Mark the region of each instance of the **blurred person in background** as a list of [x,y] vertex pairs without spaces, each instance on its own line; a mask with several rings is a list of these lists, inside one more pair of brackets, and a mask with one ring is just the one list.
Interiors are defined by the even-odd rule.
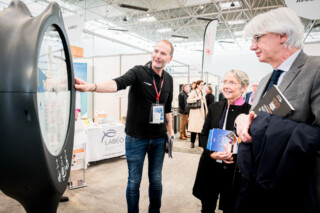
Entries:
[[198,134],[199,146],[201,146],[201,142],[199,136],[200,133],[207,113],[207,106],[205,97],[202,91],[204,86],[204,84],[203,80],[198,80],[196,83],[196,89],[192,90],[187,100],[187,103],[194,103],[199,100],[200,100],[201,104],[201,107],[196,109],[190,109],[189,116],[189,118],[188,131],[191,132],[191,146],[189,147],[193,148],[195,147],[194,142],[195,144],[196,137]]
[[206,98],[207,107],[209,107],[211,103],[214,103],[215,101],[215,96],[211,93],[213,93],[212,87],[211,86],[207,86],[206,91],[205,89],[206,94],[205,98]]
[[222,89],[219,89],[219,94],[218,101],[224,100],[225,98],[223,94]]
[[253,82],[251,88],[252,86],[252,91],[247,93],[246,92],[245,102],[251,104],[252,106],[253,99],[256,91],[258,87],[259,82],[258,84],[258,82]]
[[186,129],[188,122],[189,110],[186,105],[187,105],[188,94],[190,89],[188,84],[183,84],[182,89],[182,90],[180,93],[178,98],[179,104],[180,121],[180,139],[185,140],[187,139],[186,130]]

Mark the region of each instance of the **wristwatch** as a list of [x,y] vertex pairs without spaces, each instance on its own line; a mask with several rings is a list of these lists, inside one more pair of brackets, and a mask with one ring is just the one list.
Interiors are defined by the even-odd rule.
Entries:
[[0,85],[0,128],[1,133],[0,156],[0,190],[5,194],[21,203],[27,212],[56,212],[61,197],[67,187],[71,166],[73,147],[75,112],[75,96],[73,66],[70,48],[60,8],[58,4],[54,2],[50,3],[46,10],[37,17],[33,17],[25,4],[21,1],[12,1],[7,9],[0,12],[0,38],[1,42],[0,61],[1,72]]

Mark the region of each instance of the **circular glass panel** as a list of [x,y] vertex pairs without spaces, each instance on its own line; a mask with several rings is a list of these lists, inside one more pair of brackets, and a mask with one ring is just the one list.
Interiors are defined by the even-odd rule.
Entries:
[[65,52],[61,38],[58,32],[54,26],[50,26],[46,31],[43,38],[39,54],[38,69],[37,101],[38,107],[38,113],[40,124],[41,132],[47,148],[52,155],[56,156],[60,153],[65,141],[68,128],[70,112],[70,98],[71,92],[68,88],[68,76]]

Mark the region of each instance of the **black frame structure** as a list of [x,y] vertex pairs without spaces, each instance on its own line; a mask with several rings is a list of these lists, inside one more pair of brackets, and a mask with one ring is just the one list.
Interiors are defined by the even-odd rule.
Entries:
[[[24,3],[17,0],[13,0],[7,8],[0,12],[0,119],[0,188],[5,194],[21,203],[27,212],[56,212],[61,197],[67,187],[71,164],[74,134],[75,102],[74,76],[72,59],[69,44],[60,9],[57,3],[52,2],[40,16],[33,17]],[[43,38],[47,29],[52,26],[57,30],[62,42],[67,71],[67,89],[70,93],[70,109],[65,140],[61,151],[56,155],[51,154],[46,146],[40,125],[37,95],[38,72],[39,54]],[[62,167],[64,171],[64,178],[57,178]]]

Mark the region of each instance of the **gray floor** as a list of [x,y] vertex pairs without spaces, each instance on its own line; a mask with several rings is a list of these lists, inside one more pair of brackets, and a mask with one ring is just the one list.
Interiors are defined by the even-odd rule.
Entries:
[[[122,158],[114,158],[92,163],[86,171],[86,179],[87,187],[71,190],[67,189],[65,195],[69,197],[70,201],[64,203],[60,203],[58,209],[58,213],[85,213],[89,212],[100,213],[126,213],[126,200],[125,195],[127,179],[128,175],[127,170],[126,160]],[[201,211],[201,202],[192,195],[192,189],[199,160],[202,149],[197,146],[193,149],[189,148],[190,144],[190,139],[184,141],[176,139],[174,142],[174,148],[173,159],[169,159],[166,154],[163,171],[163,191],[161,212],[166,213],[196,213]],[[17,201],[5,196],[0,190],[0,212],[9,213],[21,213],[25,212],[22,206]],[[147,161],[145,161],[144,171],[140,191],[140,213],[148,212],[148,188],[147,165]],[[73,176],[80,175],[73,172]]]

